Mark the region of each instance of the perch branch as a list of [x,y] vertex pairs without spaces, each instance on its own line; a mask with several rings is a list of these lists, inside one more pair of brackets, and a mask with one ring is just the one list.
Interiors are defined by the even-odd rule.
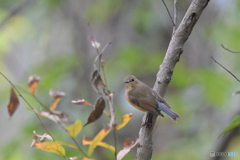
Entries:
[[[168,85],[171,80],[171,77],[173,73],[174,68],[177,62],[178,62],[183,51],[183,47],[186,41],[190,35],[194,26],[198,20],[202,12],[207,5],[209,1],[210,0],[193,0],[188,9],[183,19],[179,25],[179,26],[173,35],[170,42],[164,59],[162,64],[160,65],[155,84],[153,89],[157,92],[163,97],[165,93]],[[147,125],[142,125],[139,132],[139,139],[136,157],[137,160],[150,160],[152,155],[152,136],[151,134],[153,130],[156,121],[157,115],[155,114],[149,113],[145,113],[144,117],[143,118],[142,124],[146,124]]]

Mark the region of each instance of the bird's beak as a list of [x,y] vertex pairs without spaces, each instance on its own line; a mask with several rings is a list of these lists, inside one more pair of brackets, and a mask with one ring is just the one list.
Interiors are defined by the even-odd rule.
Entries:
[[128,79],[126,82],[125,80],[125,84],[130,82],[129,81]]

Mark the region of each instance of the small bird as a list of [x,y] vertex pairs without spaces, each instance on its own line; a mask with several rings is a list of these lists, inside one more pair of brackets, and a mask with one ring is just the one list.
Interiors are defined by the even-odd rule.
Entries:
[[125,92],[126,97],[129,103],[134,107],[142,111],[146,112],[150,112],[155,113],[163,117],[165,116],[159,111],[162,111],[168,115],[172,120],[176,121],[176,118],[180,117],[180,115],[170,110],[170,107],[164,99],[156,92],[148,86],[139,80],[134,76],[132,75],[127,75],[129,76],[125,77],[124,81],[126,85]]

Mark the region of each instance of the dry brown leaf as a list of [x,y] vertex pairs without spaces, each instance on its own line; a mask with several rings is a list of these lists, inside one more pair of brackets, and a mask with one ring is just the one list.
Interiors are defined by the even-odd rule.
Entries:
[[36,89],[40,80],[40,77],[36,75],[31,75],[28,80],[28,86],[29,90],[34,97],[36,94],[37,89]]
[[78,100],[72,100],[71,102],[75,104],[82,105],[90,106],[93,107],[93,105],[89,103],[89,102],[84,99],[80,99]]
[[136,139],[135,144],[133,140],[132,142],[128,137],[128,140],[127,138],[123,145],[123,149],[120,151],[119,152],[117,155],[117,160],[121,160],[133,147],[135,147],[138,142],[138,138]]
[[37,142],[38,144],[38,140],[36,139],[40,138],[40,142],[44,142],[46,138],[47,139],[53,141],[53,138],[49,135],[45,133],[42,135],[36,134],[36,131],[33,131],[34,135],[34,138],[31,144],[31,147],[34,147]]
[[56,123],[58,123],[60,121],[68,123],[72,123],[74,122],[69,119],[67,114],[63,112],[59,111],[55,111],[55,110],[50,112],[40,111],[36,111],[38,110],[34,109],[34,112],[37,114],[47,118],[55,122]]
[[66,113],[59,111],[54,111],[56,110],[52,111],[51,110],[51,114],[55,115],[56,116],[60,119],[60,121],[68,123],[73,123],[75,122],[71,121]]
[[10,117],[11,117],[17,108],[19,104],[19,101],[17,96],[13,88],[11,88],[10,93],[10,99],[8,105],[9,106],[7,106]]
[[93,82],[93,87],[96,91],[96,92],[100,93],[99,88],[99,86],[105,87],[105,84],[104,84],[100,74],[97,74]]
[[88,118],[88,120],[86,124],[83,126],[85,126],[97,120],[102,114],[105,107],[105,101],[101,96],[98,100],[97,98],[97,101],[95,105],[95,108],[91,113]]
[[60,91],[57,91],[53,89],[50,89],[49,94],[51,98],[57,99],[57,98],[65,96],[65,93]]
[[91,82],[94,80],[97,75],[99,75],[98,69],[96,69],[92,72],[91,77]]

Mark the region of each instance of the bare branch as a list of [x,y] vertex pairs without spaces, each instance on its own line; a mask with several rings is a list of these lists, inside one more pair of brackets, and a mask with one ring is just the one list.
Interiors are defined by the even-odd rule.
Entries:
[[175,33],[177,25],[177,15],[178,9],[177,4],[177,0],[174,0],[174,23],[175,25],[173,27],[173,35]]
[[176,24],[175,24],[171,15],[167,6],[168,5],[166,5],[164,0],[162,0],[163,3],[167,11],[172,22],[174,29],[175,27]]
[[240,80],[231,72],[218,62],[211,56],[211,57],[214,61],[216,63],[219,65],[229,73],[239,82],[240,82]]
[[94,61],[94,65],[96,63],[100,56],[102,56],[102,55],[105,50],[111,43],[111,41],[109,42],[105,45],[101,51],[96,57]]
[[[171,77],[173,73],[174,68],[177,62],[178,62],[183,51],[183,47],[186,41],[189,37],[191,33],[193,28],[201,15],[202,12],[208,4],[209,0],[193,0],[179,26],[173,35],[169,44],[166,55],[164,59],[162,64],[160,65],[155,84],[153,89],[157,92],[163,97],[165,93],[168,85],[171,80]],[[144,115],[142,124],[146,124],[140,128],[139,135],[139,139],[136,158],[138,160],[150,160],[152,155],[152,134],[154,126],[156,121],[157,115],[155,114],[149,113],[145,113]]]
[[228,48],[227,48],[222,44],[221,43],[222,48],[223,48],[228,51],[232,53],[240,53],[240,51],[233,51]]

